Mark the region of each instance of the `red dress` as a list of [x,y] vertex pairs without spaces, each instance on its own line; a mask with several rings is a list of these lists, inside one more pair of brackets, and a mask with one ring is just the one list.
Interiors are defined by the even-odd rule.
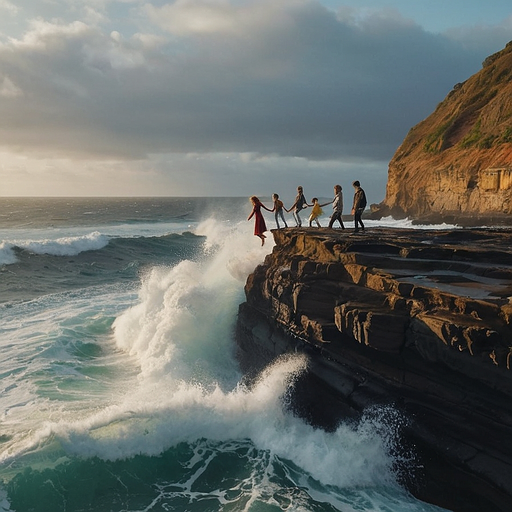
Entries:
[[259,236],[263,235],[263,233],[267,230],[264,218],[261,212],[261,204],[255,204],[251,216],[255,215],[255,220],[254,235]]

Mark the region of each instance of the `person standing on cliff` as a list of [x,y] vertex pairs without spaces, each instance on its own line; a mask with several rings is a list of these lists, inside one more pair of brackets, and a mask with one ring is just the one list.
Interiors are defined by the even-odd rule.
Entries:
[[353,205],[351,214],[354,215],[355,228],[354,231],[356,234],[359,230],[359,223],[363,232],[365,231],[365,227],[362,221],[362,215],[367,204],[366,196],[364,190],[360,187],[360,182],[356,180],[352,184],[355,189]]
[[259,237],[262,241],[261,245],[264,246],[266,235],[265,237],[264,233],[267,229],[264,218],[261,212],[261,207],[269,211],[273,211],[263,205],[257,196],[251,196],[250,200],[253,205],[253,209],[247,220],[250,220],[254,215],[255,219],[254,235]]
[[297,195],[294,204],[288,209],[285,211],[289,212],[293,210],[293,216],[296,223],[296,227],[301,227],[302,223],[301,219],[299,214],[301,210],[311,205],[308,204],[304,195],[302,186],[297,186]]
[[279,195],[275,192],[272,196],[272,197],[274,204],[273,208],[271,211],[275,213],[275,220],[277,227],[277,229],[280,229],[279,218],[280,217],[283,222],[285,227],[287,228],[288,226],[284,217],[284,206],[283,202],[279,199]]
[[318,218],[320,216],[323,214],[322,205],[319,204],[318,199],[316,197],[312,199],[313,206],[312,211],[309,217],[309,227],[312,227],[312,222],[316,222],[317,226],[321,228]]
[[343,202],[342,189],[341,185],[338,184],[334,186],[334,191],[335,195],[332,202],[333,206],[333,212],[330,219],[328,227],[331,228],[333,227],[335,221],[338,220],[342,229],[345,229],[342,218]]

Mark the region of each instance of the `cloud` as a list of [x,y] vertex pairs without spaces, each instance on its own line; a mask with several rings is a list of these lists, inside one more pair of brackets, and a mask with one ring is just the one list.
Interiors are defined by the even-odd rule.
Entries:
[[18,12],[18,8],[11,2],[7,0],[0,0],[0,13],[1,11],[5,11],[8,13],[12,15],[16,15]]
[[10,45],[3,45],[5,49],[19,49],[27,51],[33,50],[37,51],[44,50],[52,51],[59,47],[67,44],[74,39],[78,38],[86,34],[89,29],[87,25],[81,21],[77,21],[67,24],[48,22],[42,19],[36,19],[31,21],[30,28],[21,39],[16,39],[10,38]]
[[12,82],[6,75],[5,77],[1,78],[0,76],[0,96],[3,96],[5,98],[14,98],[23,95],[23,91]]
[[489,43],[500,44],[497,42],[504,42],[492,51],[492,53],[498,50],[511,40],[512,26],[512,14],[497,25],[492,25],[480,23],[476,25],[451,28],[445,32],[445,36],[451,40],[457,42],[473,52],[479,52],[483,48],[489,48]]
[[177,35],[200,33],[234,33],[240,31],[240,24],[243,20],[244,10],[240,8],[236,9],[231,6],[228,1],[181,0],[175,2],[158,8],[149,3],[146,8],[149,17],[155,24]]
[[24,35],[0,43],[0,140],[6,148],[36,155],[89,159],[142,160],[158,154],[251,154],[316,161],[379,162],[389,160],[411,126],[429,114],[454,85],[477,71],[484,58],[506,44],[506,30],[498,33],[490,27],[478,27],[479,47],[468,44],[474,31],[432,35],[394,11],[332,12],[314,0],[248,1],[179,0],[172,3],[148,4],[126,3],[140,15],[131,35],[124,26],[117,25],[111,11],[106,29],[106,8],[119,8],[119,3],[88,3],[88,20],[33,19]]
[[184,196],[248,196],[254,194],[269,200],[272,193],[277,192],[288,207],[293,201],[298,183],[302,185],[308,198],[315,196],[332,198],[333,184],[341,182],[344,187],[345,197],[350,199],[352,191],[350,184],[356,177],[363,185],[371,204],[382,200],[386,182],[386,162],[359,162],[341,163],[337,161],[312,162],[306,159],[294,157],[263,156],[251,153],[214,153],[165,154],[151,155],[143,160],[79,160],[53,157],[33,159],[29,157],[0,152],[0,179],[3,194],[17,196],[49,196],[72,195],[97,196],[159,196],[163,195]]

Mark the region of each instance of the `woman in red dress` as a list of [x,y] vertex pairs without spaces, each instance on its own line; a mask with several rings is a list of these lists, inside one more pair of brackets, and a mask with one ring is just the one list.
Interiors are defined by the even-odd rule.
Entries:
[[262,241],[263,246],[265,241],[266,236],[264,234],[265,231],[267,231],[265,221],[261,212],[262,207],[268,211],[272,211],[260,202],[259,197],[253,196],[250,199],[253,205],[253,209],[250,215],[247,220],[250,220],[255,215],[255,220],[254,235],[259,237]]

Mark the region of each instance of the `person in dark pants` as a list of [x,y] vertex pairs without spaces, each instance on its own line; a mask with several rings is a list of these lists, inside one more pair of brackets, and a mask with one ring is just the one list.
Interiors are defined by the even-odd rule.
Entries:
[[[330,219],[328,227],[332,228],[336,220],[339,222],[342,229],[345,229],[342,218],[343,202],[342,189],[341,185],[334,185],[334,191],[335,195],[332,202],[333,206],[333,212]],[[325,206],[324,204],[320,206]]]
[[291,209],[286,209],[287,213],[293,210],[293,217],[296,222],[296,227],[301,227],[302,223],[302,220],[299,214],[301,210],[311,205],[308,204],[303,192],[303,187],[298,185],[297,190],[297,195],[294,204],[289,208]]
[[360,182],[356,180],[352,184],[355,189],[353,205],[351,214],[355,216],[354,217],[355,227],[354,232],[358,233],[359,229],[359,223],[362,231],[366,230],[362,221],[362,214],[367,204],[366,196],[364,190],[360,187]]

